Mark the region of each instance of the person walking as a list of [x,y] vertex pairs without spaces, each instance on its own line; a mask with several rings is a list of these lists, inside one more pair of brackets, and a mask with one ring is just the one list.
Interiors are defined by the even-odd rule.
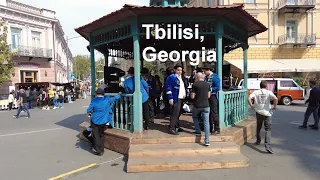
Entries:
[[318,130],[319,119],[320,93],[320,88],[316,87],[316,81],[311,80],[309,83],[311,88],[310,95],[308,99],[305,103],[307,104],[308,102],[308,106],[304,116],[304,120],[302,125],[298,127],[300,127],[302,129],[307,129],[307,126],[308,120],[311,114],[313,114],[314,120],[314,124],[309,126],[312,128],[310,129],[317,130]]
[[11,112],[13,104],[13,103],[15,99],[14,96],[14,90],[12,90],[9,95],[8,97],[8,101],[9,103],[8,107]]
[[187,94],[187,85],[185,81],[183,80],[182,75],[182,70],[183,70],[182,66],[178,64],[178,65],[174,66],[175,73],[170,75],[167,79],[166,82],[166,93],[168,96],[169,104],[171,105],[172,113],[171,117],[170,118],[170,125],[169,134],[177,135],[180,133],[177,133],[183,131],[180,127],[179,123],[179,119],[182,112],[182,106]]
[[[248,99],[249,106],[255,110],[256,112],[257,123],[257,127],[256,131],[257,141],[253,144],[258,145],[260,145],[261,141],[261,132],[262,124],[264,124],[265,130],[265,145],[266,151],[272,154],[273,154],[273,151],[271,147],[271,125],[272,121],[271,118],[273,114],[273,110],[276,110],[276,107],[278,103],[278,99],[277,98],[272,91],[267,90],[267,88],[268,82],[264,80],[260,82],[260,90],[256,90],[252,93],[250,95]],[[273,109],[271,106],[271,101],[273,101]],[[252,104],[252,100],[254,101],[254,105]]]
[[121,95],[120,97],[121,92],[119,92],[119,94],[114,97],[105,96],[104,94],[104,90],[100,88],[96,90],[95,95],[96,93],[96,98],[92,99],[92,100],[87,110],[87,114],[91,117],[92,139],[92,151],[97,155],[102,156],[104,153],[104,132],[106,128],[106,124],[110,121],[111,102],[112,103],[120,99]]
[[213,66],[209,64],[206,64],[203,69],[206,76],[205,79],[206,82],[210,84],[211,88],[211,96],[209,100],[210,108],[210,132],[213,134],[220,134],[220,127],[218,109],[218,93],[221,89],[220,85],[220,81],[221,81],[219,77],[216,73],[213,73]]
[[63,89],[60,89],[58,95],[59,93],[59,97],[58,102],[60,108],[64,108],[64,96],[65,98]]
[[154,123],[155,115],[155,103],[156,87],[156,83],[154,77],[150,74],[149,69],[146,68],[142,68],[141,75],[142,73],[142,76],[147,83],[149,87],[149,97],[148,101],[149,109],[149,114],[150,122]]
[[[149,96],[149,88],[147,83],[140,75],[140,91],[142,95],[142,108],[144,124],[144,129],[147,130],[149,129],[149,125],[150,117],[148,100]],[[135,90],[134,85],[135,85],[134,78],[134,68],[132,67],[130,67],[128,71],[128,78],[125,80],[123,85],[126,93],[129,94],[133,94]]]
[[195,127],[195,131],[194,134],[198,136],[201,136],[201,131],[199,123],[199,114],[200,114],[203,120],[204,125],[205,137],[204,142],[206,146],[210,146],[210,142],[209,138],[210,134],[209,114],[210,112],[209,99],[211,96],[211,89],[210,85],[206,82],[204,82],[204,75],[200,72],[196,74],[197,81],[192,85],[191,99],[194,99],[194,106],[192,112],[192,116]]
[[30,113],[28,107],[29,105],[27,100],[27,96],[24,89],[20,89],[20,93],[18,102],[19,106],[18,110],[16,115],[14,115],[14,118],[19,118],[19,116],[21,112],[21,111],[25,111],[27,113],[27,117],[25,118],[30,118]]

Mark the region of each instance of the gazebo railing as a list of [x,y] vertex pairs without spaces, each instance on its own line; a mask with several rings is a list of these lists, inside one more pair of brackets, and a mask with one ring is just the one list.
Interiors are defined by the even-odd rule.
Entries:
[[242,121],[247,119],[248,117],[248,104],[247,100],[248,96],[248,92],[245,88],[244,90],[237,90],[233,91],[223,92],[224,106],[224,118],[223,120],[225,127],[228,127]]
[[[113,112],[113,117],[112,115],[113,123],[113,127],[117,129],[129,131],[133,131],[133,94],[122,94],[120,100],[117,101],[112,104]],[[118,95],[115,93],[105,93],[107,94],[104,94],[112,97]]]

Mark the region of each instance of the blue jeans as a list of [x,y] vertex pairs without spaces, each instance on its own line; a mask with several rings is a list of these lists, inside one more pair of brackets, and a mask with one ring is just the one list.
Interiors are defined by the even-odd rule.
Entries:
[[54,96],[53,101],[54,107],[58,107],[57,100],[56,96],[55,98]]
[[69,94],[67,97],[68,102],[71,102],[71,96]]
[[203,108],[199,108],[193,107],[192,114],[193,121],[195,126],[195,129],[197,133],[201,133],[201,130],[199,124],[199,114],[201,114],[203,119],[205,135],[205,140],[204,138],[205,143],[209,142],[210,129],[209,120],[210,107]]
[[30,113],[28,107],[29,107],[29,103],[23,103],[23,104],[19,106],[16,117],[20,117],[19,116],[22,110],[26,111],[27,112],[27,116],[30,117]]
[[59,108],[61,104],[61,107],[64,107],[64,99],[59,99],[57,100],[58,102],[58,106]]

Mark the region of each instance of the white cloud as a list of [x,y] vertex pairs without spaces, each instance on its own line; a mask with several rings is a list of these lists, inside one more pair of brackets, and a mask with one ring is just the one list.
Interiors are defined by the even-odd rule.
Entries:
[[[74,30],[74,28],[80,27],[93,21],[101,17],[119,9],[125,4],[145,5],[149,5],[149,0],[16,0],[16,1],[33,6],[39,8],[43,8],[52,10],[56,12],[56,16],[60,21],[66,36],[71,37],[79,36]],[[81,38],[77,38],[69,41],[69,46],[73,55],[84,54],[88,54],[86,47],[88,43],[85,39]]]

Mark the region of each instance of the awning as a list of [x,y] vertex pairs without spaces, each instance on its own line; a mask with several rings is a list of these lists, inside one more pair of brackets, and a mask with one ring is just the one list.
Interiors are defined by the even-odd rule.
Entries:
[[279,60],[275,60],[279,62],[295,68],[296,70],[294,71],[299,72],[320,72],[320,59],[283,59]]
[[[279,62],[275,60],[248,60],[248,73],[260,73],[279,72],[295,72],[296,70],[296,69],[281,62]],[[243,73],[244,64],[243,60],[230,60],[226,61],[233,65],[240,69],[242,72]]]
[[[279,72],[320,72],[320,59],[274,59],[272,60],[248,60],[248,73],[260,73]],[[243,74],[243,60],[230,60],[226,61],[233,65],[240,69]]]

